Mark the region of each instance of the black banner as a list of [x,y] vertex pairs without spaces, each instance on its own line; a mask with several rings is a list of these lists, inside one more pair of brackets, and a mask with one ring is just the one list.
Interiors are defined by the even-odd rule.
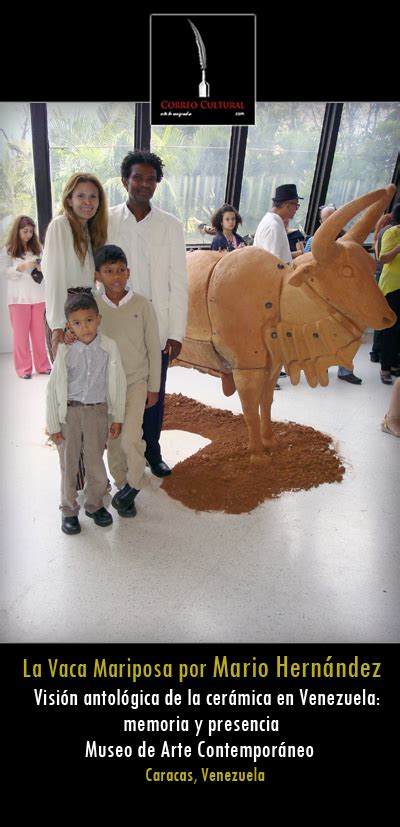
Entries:
[[73,768],[81,777],[129,779],[135,790],[169,787],[197,790],[201,787],[260,789],[272,793],[283,788],[310,790],[318,786],[342,796],[350,786],[354,792],[369,783],[383,784],[391,763],[386,739],[395,719],[394,693],[398,648],[391,645],[302,645],[218,644],[132,645],[92,644],[13,644],[2,646],[2,661],[6,664],[7,714],[13,722],[6,754],[22,772],[37,764],[48,779]]

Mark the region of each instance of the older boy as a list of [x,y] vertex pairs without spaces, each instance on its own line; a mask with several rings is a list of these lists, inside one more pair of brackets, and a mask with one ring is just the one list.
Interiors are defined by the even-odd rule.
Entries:
[[113,245],[105,245],[95,255],[96,279],[103,284],[104,292],[97,297],[102,316],[103,329],[118,345],[127,381],[127,390],[124,426],[120,437],[108,443],[108,464],[116,485],[121,490],[112,498],[112,503],[121,517],[133,517],[136,513],[134,500],[140,490],[147,482],[145,471],[145,447],[142,426],[144,412],[157,403],[160,385],[161,367],[160,341],[156,315],[150,301],[126,286],[130,275],[125,254],[121,248]]
[[108,434],[108,410],[111,416],[110,439],[115,439],[119,436],[124,418],[126,387],[126,381],[117,346],[111,339],[98,333],[101,317],[95,300],[89,288],[76,288],[68,291],[69,295],[65,305],[65,314],[69,330],[75,335],[75,341],[70,345],[60,343],[47,389],[46,406],[47,431],[58,447],[61,471],[61,491],[62,531],[70,535],[80,533],[81,529],[78,518],[79,506],[76,497],[76,477],[82,444],[84,453],[86,476],[84,491],[84,504],[86,516],[92,517],[96,525],[103,527],[112,524],[112,516],[103,506],[103,498],[106,493],[108,480],[102,457]]

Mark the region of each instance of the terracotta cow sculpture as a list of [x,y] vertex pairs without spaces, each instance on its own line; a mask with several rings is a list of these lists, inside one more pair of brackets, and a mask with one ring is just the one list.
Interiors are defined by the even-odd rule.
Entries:
[[[395,187],[391,185],[357,198],[339,209],[321,225],[313,237],[312,252],[300,256],[290,265],[286,265],[273,255],[261,249],[249,247],[227,253],[198,251],[187,254],[189,278],[189,308],[186,334],[179,358],[173,363],[221,377],[224,393],[230,396],[237,388],[248,430],[250,458],[253,462],[267,462],[266,450],[273,444],[270,411],[276,381],[283,365],[293,384],[298,384],[302,369],[310,387],[328,384],[328,367],[339,364],[351,369],[353,359],[360,345],[363,330],[368,326],[377,329],[390,328],[397,319],[374,280],[374,261],[361,245],[394,195]],[[364,209],[363,214],[345,235],[336,240],[343,227]]]

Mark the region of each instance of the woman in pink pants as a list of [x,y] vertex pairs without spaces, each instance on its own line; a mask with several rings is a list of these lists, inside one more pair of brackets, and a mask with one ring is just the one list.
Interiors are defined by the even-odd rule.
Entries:
[[[8,303],[14,342],[13,350],[15,370],[18,376],[25,379],[30,379],[32,374],[32,354],[36,372],[50,374],[51,366],[46,349],[44,320],[45,298],[43,278],[40,263],[42,248],[35,231],[35,222],[29,217],[20,215],[15,220],[10,230],[5,249],[8,259],[6,269],[6,275],[9,280],[8,291]],[[31,355],[30,342],[32,347]]]

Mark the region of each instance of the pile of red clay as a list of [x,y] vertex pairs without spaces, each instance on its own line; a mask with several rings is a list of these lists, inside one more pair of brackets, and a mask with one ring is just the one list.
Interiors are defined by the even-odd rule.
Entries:
[[210,444],[174,467],[172,475],[164,479],[162,484],[168,495],[192,509],[199,511],[222,511],[233,514],[249,512],[266,499],[275,498],[285,491],[306,490],[324,483],[341,482],[345,471],[341,459],[335,454],[331,437],[309,427],[290,422],[276,422],[272,424],[274,441],[269,463],[263,467],[251,463],[247,447],[248,434],[243,415],[237,415],[228,411],[213,408],[179,394],[166,395],[163,430],[177,429],[198,434],[210,440]]

